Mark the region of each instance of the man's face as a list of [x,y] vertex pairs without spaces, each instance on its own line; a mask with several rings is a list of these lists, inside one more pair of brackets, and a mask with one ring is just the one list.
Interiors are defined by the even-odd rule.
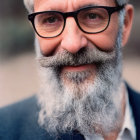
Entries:
[[[82,32],[78,27],[75,21],[72,17],[67,18],[65,28],[63,32],[60,36],[53,38],[49,39],[45,39],[40,37],[38,37],[39,42],[41,51],[44,56],[49,57],[54,56],[58,53],[60,53],[64,51],[66,51],[70,53],[75,54],[77,53],[84,48],[93,48],[98,47],[98,49],[105,51],[112,51],[114,48],[118,31],[118,14],[116,11],[111,18],[111,21],[109,26],[107,30],[99,34],[87,34]],[[113,0],[84,0],[63,0],[65,1],[59,0],[35,0],[35,7],[34,5],[35,12],[44,11],[54,10],[64,12],[68,12],[75,11],[83,7],[90,5],[114,6],[115,6],[115,4]],[[62,77],[65,78],[62,80],[66,81],[64,83],[67,87],[70,83],[71,85],[71,81],[68,77],[62,76],[65,74],[63,73],[72,72],[80,72],[89,71],[92,73],[91,74],[87,76],[81,84],[85,81],[89,81],[90,83],[90,79],[93,83],[97,70],[97,66],[94,64],[86,64],[88,65],[83,64],[85,65],[73,66],[69,66],[69,65],[62,67],[61,72]]]
[[[47,131],[54,132],[59,130],[63,132],[68,130],[75,129],[79,129],[83,133],[93,133],[96,131],[110,131],[113,125],[117,128],[117,123],[116,121],[119,116],[119,112],[121,101],[121,96],[122,95],[118,94],[121,81],[121,61],[119,50],[120,52],[121,40],[121,30],[119,27],[118,12],[114,12],[112,16],[109,26],[105,31],[97,34],[88,34],[81,31],[77,25],[73,17],[68,17],[66,21],[66,25],[64,30],[62,34],[56,37],[52,38],[42,38],[37,36],[38,49],[40,47],[41,54],[43,58],[42,63],[47,66],[41,68],[42,77],[44,81],[42,86],[41,93],[39,96],[39,100],[42,108],[40,112],[40,124],[46,127]],[[90,5],[107,6],[113,7],[115,4],[114,0],[52,0],[35,0],[34,8],[35,12],[46,11],[54,10],[64,12],[71,12]]]

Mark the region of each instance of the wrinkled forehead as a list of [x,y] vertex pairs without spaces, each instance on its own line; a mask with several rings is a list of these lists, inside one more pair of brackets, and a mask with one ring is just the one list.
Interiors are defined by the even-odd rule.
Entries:
[[110,6],[115,6],[115,0],[34,0],[34,9],[37,13],[37,11],[48,10],[53,10],[66,11],[77,10],[77,9],[91,5],[95,5]]

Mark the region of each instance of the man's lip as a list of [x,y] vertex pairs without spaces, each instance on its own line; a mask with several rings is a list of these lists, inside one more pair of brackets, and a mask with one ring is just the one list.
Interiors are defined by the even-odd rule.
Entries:
[[84,64],[86,65],[73,66],[65,66],[61,69],[63,69],[63,71],[80,71],[78,72],[82,71],[85,71],[91,69],[92,69],[96,66],[93,64]]

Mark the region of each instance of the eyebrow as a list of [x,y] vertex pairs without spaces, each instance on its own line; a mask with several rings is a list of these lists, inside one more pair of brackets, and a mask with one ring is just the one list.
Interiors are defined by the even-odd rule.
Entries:
[[89,7],[96,6],[100,6],[97,4],[86,4],[82,6],[80,6],[76,9],[78,10]]

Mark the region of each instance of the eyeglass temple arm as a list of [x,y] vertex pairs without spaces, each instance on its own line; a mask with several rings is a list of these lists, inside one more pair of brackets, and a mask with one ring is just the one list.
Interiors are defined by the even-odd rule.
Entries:
[[117,11],[118,11],[122,10],[125,6],[127,4],[123,4],[125,5],[114,7],[115,8],[111,8],[110,13],[111,14]]

